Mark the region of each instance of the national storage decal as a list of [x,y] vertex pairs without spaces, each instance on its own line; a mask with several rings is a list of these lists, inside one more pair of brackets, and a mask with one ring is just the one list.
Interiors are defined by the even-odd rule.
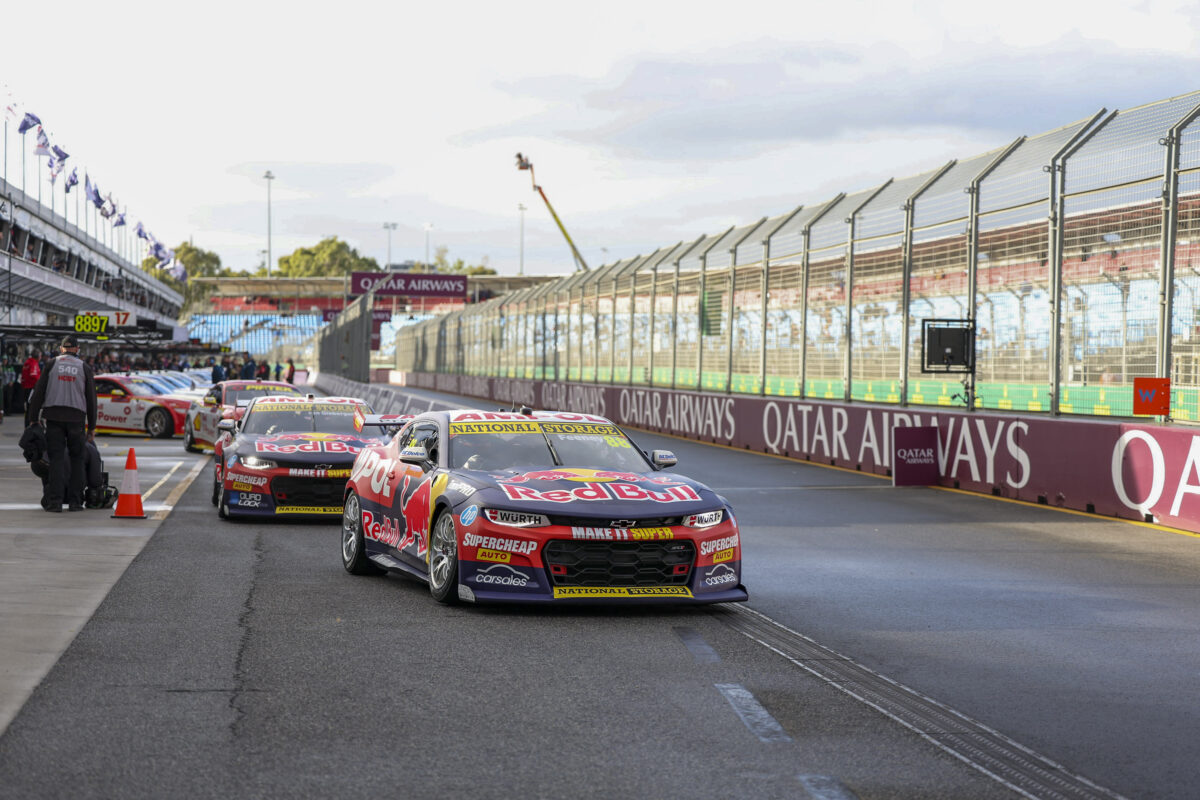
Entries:
[[694,594],[685,586],[635,587],[567,587],[554,587],[554,599],[606,598],[637,598],[668,597],[691,598]]

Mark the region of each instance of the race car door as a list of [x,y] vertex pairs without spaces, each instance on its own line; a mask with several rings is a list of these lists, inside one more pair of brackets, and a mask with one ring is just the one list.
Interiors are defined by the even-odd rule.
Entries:
[[208,444],[215,444],[218,434],[217,425],[223,417],[224,408],[221,404],[222,396],[222,387],[218,385],[213,387],[206,393],[196,414],[193,421],[193,436],[196,441]]
[[388,475],[393,505],[393,515],[402,527],[398,542],[392,555],[422,570],[427,570],[430,519],[436,483],[445,483],[446,475],[439,468],[439,434],[437,422],[423,421],[410,427],[396,440],[397,452],[409,447],[420,446],[425,448],[428,458],[423,465],[408,464],[396,459],[394,470]]
[[127,389],[115,380],[100,378],[96,380],[98,422],[97,427],[101,430],[128,432],[138,432],[142,431],[145,412],[145,403],[141,398],[131,395]]

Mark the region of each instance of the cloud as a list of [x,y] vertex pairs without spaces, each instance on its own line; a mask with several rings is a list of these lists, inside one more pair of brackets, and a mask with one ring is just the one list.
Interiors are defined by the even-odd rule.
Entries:
[[659,57],[624,62],[599,80],[558,76],[511,82],[499,87],[515,98],[541,100],[544,111],[504,125],[480,129],[460,137],[465,144],[513,136],[561,137],[626,157],[673,161],[750,158],[774,148],[794,143],[869,138],[879,133],[909,130],[952,130],[1004,138],[1020,133],[1035,134],[1089,115],[1102,106],[1123,107],[1195,89],[1187,80],[1200,69],[1200,58],[1161,51],[1122,50],[1072,34],[1046,46],[1019,48],[998,43],[948,46],[926,60],[907,59],[887,46],[858,51],[772,43],[704,55],[704,59]]
[[228,169],[228,173],[261,182],[264,174],[268,169],[276,176],[276,182],[273,188],[298,191],[308,193],[340,193],[348,195],[364,191],[388,179],[397,172],[393,165],[378,163],[316,163],[294,162],[251,162],[236,164]]

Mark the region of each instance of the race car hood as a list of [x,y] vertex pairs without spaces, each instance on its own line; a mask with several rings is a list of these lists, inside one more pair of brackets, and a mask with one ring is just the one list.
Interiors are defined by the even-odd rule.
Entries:
[[547,469],[479,472],[465,471],[457,475],[478,487],[476,501],[486,506],[541,513],[549,515],[609,516],[617,518],[634,518],[664,516],[679,516],[723,508],[724,502],[707,486],[684,476],[660,472],[630,473],[578,468],[551,468]]
[[307,433],[286,433],[271,435],[242,434],[237,437],[235,447],[238,454],[245,456],[253,455],[264,459],[294,463],[350,463],[364,447],[381,444],[378,439],[367,436],[311,432]]

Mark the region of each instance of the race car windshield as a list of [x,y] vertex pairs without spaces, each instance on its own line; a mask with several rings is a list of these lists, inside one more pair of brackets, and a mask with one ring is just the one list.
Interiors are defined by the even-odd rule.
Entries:
[[646,472],[649,465],[628,439],[614,426],[607,424],[540,422],[536,423],[451,423],[450,428],[451,437],[450,460],[453,468],[489,471],[494,470],[573,466],[624,472]]
[[246,400],[267,395],[300,395],[299,391],[291,387],[267,386],[251,386],[237,389],[230,388],[226,390],[226,404],[235,405],[240,400]]
[[[256,405],[247,416],[242,433],[262,435],[273,435],[282,433],[313,432],[359,436],[354,427],[354,414],[355,406],[346,404],[315,404],[311,405],[272,403]],[[371,413],[369,408],[362,406],[363,414]]]
[[148,397],[160,394],[168,393],[168,390],[159,387],[148,381],[131,379],[126,384],[132,393],[137,396]]

